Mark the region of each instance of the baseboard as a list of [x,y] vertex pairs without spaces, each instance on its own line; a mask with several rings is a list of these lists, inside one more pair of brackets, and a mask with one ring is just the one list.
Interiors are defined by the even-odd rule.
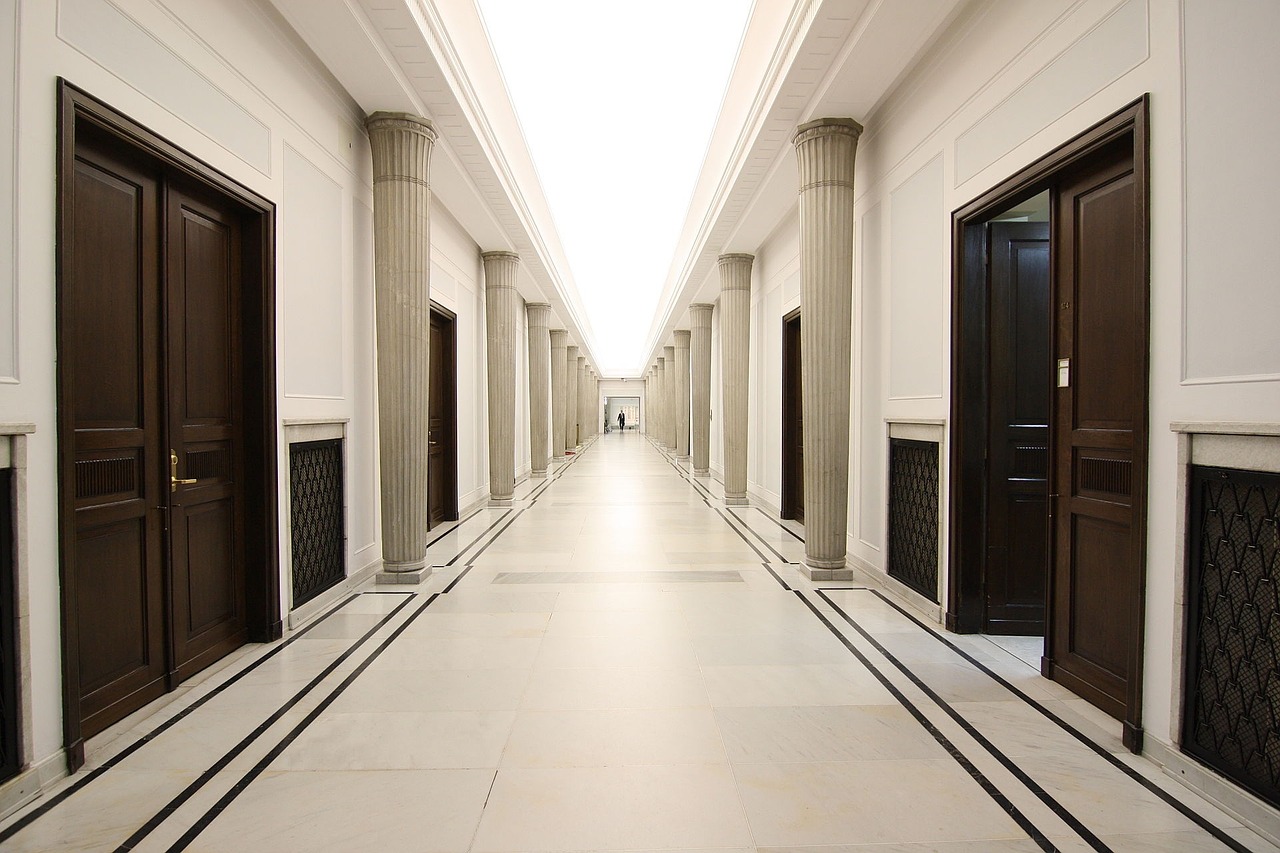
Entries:
[[1280,822],[1275,809],[1204,765],[1184,754],[1175,746],[1164,743],[1147,732],[1142,755],[1156,764],[1168,775],[1225,811],[1244,825],[1272,843],[1280,846]]
[[487,489],[477,489],[460,499],[460,507],[459,518],[462,519],[466,518],[473,512],[487,505],[488,501],[488,493]]
[[940,627],[943,625],[944,612],[941,606],[879,570],[855,555],[847,554],[847,564],[854,570],[854,583],[862,582],[879,590],[910,609],[915,611],[932,623]]
[[382,559],[378,558],[349,575],[341,582],[291,611],[287,618],[288,629],[292,631],[349,594],[369,580],[382,567]]
[[748,482],[747,495],[754,505],[774,516],[780,517],[780,496],[754,485]]
[[488,487],[486,485],[481,487],[474,489],[466,494],[459,496],[459,517],[464,518],[472,511],[478,507],[487,503],[489,495]]
[[59,749],[51,755],[19,772],[16,776],[0,785],[0,819],[7,818],[21,808],[44,794],[55,784],[68,775],[66,751]]

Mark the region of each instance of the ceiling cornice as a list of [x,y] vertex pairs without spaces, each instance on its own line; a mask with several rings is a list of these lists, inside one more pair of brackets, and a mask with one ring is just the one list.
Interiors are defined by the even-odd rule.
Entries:
[[[411,110],[431,120],[439,136],[432,166],[432,191],[478,242],[481,250],[509,250],[520,254],[522,271],[517,284],[526,300],[551,303],[556,324],[566,329],[594,367],[599,365],[593,350],[593,336],[523,136],[473,0],[269,0],[366,113],[381,109]],[[494,115],[503,126],[494,128]]]
[[[790,141],[796,126],[818,115],[846,115],[849,110],[865,114],[894,87],[961,0],[934,0],[910,11],[894,0],[797,0],[766,69],[753,80],[740,55],[730,86],[755,86],[751,109],[738,126],[736,138],[720,158],[707,157],[652,329],[645,365],[651,364],[685,315],[689,302],[715,300],[712,278],[718,256],[725,252],[755,252],[795,206],[796,193],[788,167],[795,168]],[[710,148],[716,149],[716,136],[731,133],[732,117],[721,114]],[[858,76],[859,64],[871,63],[879,74]]]

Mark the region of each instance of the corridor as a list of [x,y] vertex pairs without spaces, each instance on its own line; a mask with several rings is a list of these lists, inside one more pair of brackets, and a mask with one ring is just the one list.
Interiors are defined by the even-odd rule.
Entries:
[[91,741],[86,767],[14,816],[0,830],[3,850],[384,851],[788,850],[863,851],[1258,851],[1275,849],[1120,745],[1118,725],[985,638],[940,634],[881,590],[855,584],[808,585],[796,569],[804,535],[754,508],[724,508],[716,480],[696,480],[638,433],[604,434],[548,477],[518,484],[512,509],[482,509],[432,538],[430,582],[420,587],[367,586],[271,646],[252,646]]

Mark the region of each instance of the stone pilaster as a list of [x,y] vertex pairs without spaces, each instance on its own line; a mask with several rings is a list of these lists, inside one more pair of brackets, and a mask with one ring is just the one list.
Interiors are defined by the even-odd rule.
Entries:
[[550,438],[549,433],[551,398],[551,348],[549,330],[551,311],[550,305],[543,303],[527,303],[526,308],[529,345],[529,387],[531,477],[542,478],[546,476],[550,452]]
[[565,444],[566,450],[575,450],[577,446],[578,392],[577,369],[579,348],[570,344],[566,349],[566,381]]
[[373,163],[375,296],[379,428],[382,568],[380,582],[418,583],[431,572],[425,561],[428,524],[428,409],[430,297],[428,287],[430,236],[429,160],[436,134],[429,121],[407,113],[375,112],[366,121]]
[[566,383],[566,349],[568,337],[567,330],[550,330],[551,362],[551,433],[552,449],[555,461],[564,461],[565,455],[567,390]]
[[488,410],[488,432],[490,505],[508,506],[512,503],[515,477],[515,350],[517,338],[517,316],[523,300],[515,287],[520,258],[512,252],[497,251],[482,254],[485,276]]
[[706,303],[695,303],[690,306],[691,326],[690,356],[691,408],[691,447],[692,463],[695,475],[709,475],[710,405],[711,375],[711,322],[714,306]]
[[675,398],[676,455],[681,459],[688,459],[690,455],[690,353],[691,331],[678,329],[674,331],[675,343],[676,369]]
[[747,254],[726,254],[719,257],[718,263],[721,285],[721,332],[722,418],[724,461],[724,488],[726,505],[744,505],[748,503],[746,494],[747,482],[749,356],[751,268],[755,256]]
[[850,119],[825,118],[799,126],[794,138],[799,169],[800,228],[802,389],[806,550],[803,570],[812,580],[849,580],[853,574],[845,565],[849,493],[849,450],[855,153],[862,126]]

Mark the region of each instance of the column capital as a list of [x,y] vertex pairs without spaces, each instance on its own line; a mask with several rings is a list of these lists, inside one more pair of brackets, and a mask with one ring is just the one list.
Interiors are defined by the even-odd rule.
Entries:
[[501,288],[515,289],[515,281],[520,261],[519,254],[505,251],[482,252],[481,256],[484,266],[486,291]]
[[428,119],[406,112],[384,111],[375,111],[367,116],[365,120],[366,131],[371,134],[386,132],[399,132],[415,134],[425,137],[429,142],[434,142],[437,138],[437,134],[432,124]]
[[570,344],[566,344],[566,357],[568,361],[574,361],[576,360],[579,349],[576,345]]
[[686,330],[678,329],[674,331],[675,345],[676,349],[686,349],[690,346],[691,330]]
[[854,185],[854,168],[856,147],[863,127],[849,118],[825,118],[801,125],[797,130],[793,140],[796,150],[799,173],[799,194],[822,187],[838,187],[852,190]]
[[550,323],[551,307],[548,303],[537,303],[531,302],[525,304],[528,322],[531,327],[535,327],[544,328]]
[[696,327],[703,326],[709,327],[714,308],[714,304],[706,303],[691,303],[689,308],[692,325]]
[[718,266],[720,274],[721,291],[740,290],[750,291],[751,281],[751,270],[754,259],[754,255],[741,253],[721,254],[718,259]]
[[819,136],[836,134],[853,136],[855,140],[860,136],[864,129],[862,125],[851,118],[843,117],[825,117],[801,124],[797,127],[793,137],[793,143],[797,146]]
[[549,331],[551,342],[552,348],[565,348],[568,344],[568,331],[563,329],[553,329]]

